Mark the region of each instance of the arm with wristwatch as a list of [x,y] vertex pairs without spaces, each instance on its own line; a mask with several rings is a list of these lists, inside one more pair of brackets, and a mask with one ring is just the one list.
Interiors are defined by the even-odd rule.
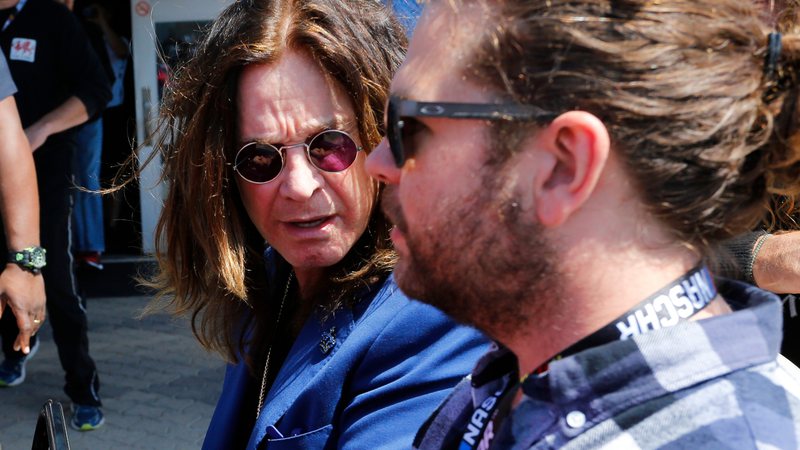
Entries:
[[45,264],[45,252],[39,245],[39,213],[37,184],[33,158],[26,136],[21,126],[14,97],[0,98],[0,208],[9,256],[4,270],[0,274],[0,316],[10,310],[14,315],[20,331],[14,343],[14,349],[30,353],[29,339],[38,330],[45,318],[45,291],[41,269]]

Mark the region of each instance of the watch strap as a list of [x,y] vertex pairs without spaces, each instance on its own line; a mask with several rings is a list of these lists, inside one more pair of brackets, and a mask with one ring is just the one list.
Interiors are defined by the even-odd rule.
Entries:
[[46,250],[38,246],[32,246],[16,251],[10,251],[8,254],[7,262],[16,264],[23,269],[36,274],[40,273],[42,268],[46,265],[46,257],[45,259]]

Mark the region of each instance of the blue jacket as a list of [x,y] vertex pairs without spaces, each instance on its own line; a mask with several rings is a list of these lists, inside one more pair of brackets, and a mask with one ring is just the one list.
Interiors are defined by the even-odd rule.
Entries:
[[422,12],[423,5],[416,0],[392,0],[391,4],[395,14],[401,24],[405,27],[407,36],[410,38],[417,23],[418,19]]
[[[297,449],[347,448],[354,449],[409,449],[418,429],[461,378],[470,372],[476,360],[488,348],[486,339],[473,329],[457,325],[435,308],[407,298],[396,286],[393,277],[389,277],[371,301],[362,301],[353,308],[343,308],[323,324],[314,315],[306,322],[282,366],[265,400],[264,406],[246,448]],[[237,421],[245,392],[259,383],[249,373],[244,363],[228,366],[221,395],[206,436],[203,449],[230,449],[229,431]],[[327,354],[320,350],[321,334],[335,326],[335,345]]]

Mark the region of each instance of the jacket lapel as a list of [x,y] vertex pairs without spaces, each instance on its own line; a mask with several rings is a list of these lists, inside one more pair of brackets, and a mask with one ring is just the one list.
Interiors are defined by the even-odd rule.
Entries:
[[[312,315],[306,322],[294,343],[275,380],[265,400],[264,405],[252,434],[248,448],[255,448],[264,438],[268,427],[275,424],[293,404],[299,396],[331,360],[354,326],[352,311],[348,307],[336,311],[335,315],[321,325],[317,315]],[[323,332],[329,332],[331,327],[335,327],[334,337],[336,343],[324,354],[320,347],[320,343],[323,338]]]

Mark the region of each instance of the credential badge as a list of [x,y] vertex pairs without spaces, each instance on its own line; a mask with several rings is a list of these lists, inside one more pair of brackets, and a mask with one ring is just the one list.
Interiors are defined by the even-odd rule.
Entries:
[[23,38],[14,38],[12,41],[10,50],[9,59],[11,60],[24,61],[33,63],[35,61],[37,41],[33,39]]

